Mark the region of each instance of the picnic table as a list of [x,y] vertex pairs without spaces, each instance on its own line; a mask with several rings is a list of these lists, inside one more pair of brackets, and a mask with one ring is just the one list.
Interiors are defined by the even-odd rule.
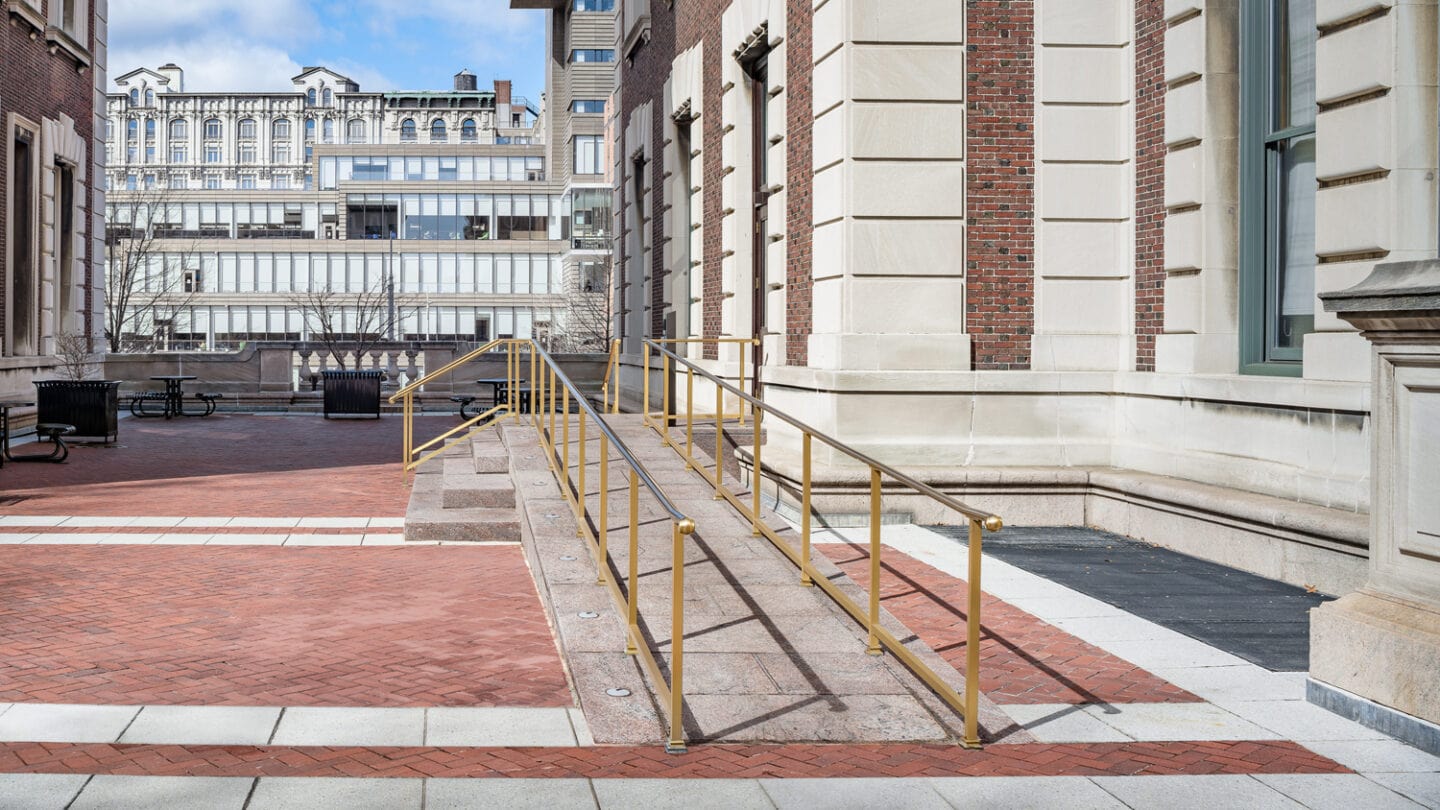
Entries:
[[[219,394],[196,394],[204,404],[203,409],[199,411],[186,411],[184,407],[184,398],[183,383],[199,379],[194,375],[178,375],[155,375],[148,378],[154,381],[164,382],[165,388],[163,392],[142,392],[132,395],[130,409],[133,415],[143,418],[162,417],[169,419],[176,416],[205,417],[214,413]],[[160,402],[161,410],[157,413],[146,409],[146,403]]]
[[52,443],[53,449],[47,454],[24,454],[17,456],[10,452],[11,433],[9,411],[13,408],[34,407],[35,401],[10,400],[0,402],[0,468],[6,459],[17,462],[44,461],[63,462],[68,456],[68,449],[63,440],[63,436],[74,431],[74,426],[55,423],[40,423],[35,426],[37,436]]
[[[476,379],[477,385],[490,385],[492,389],[492,407],[505,403],[509,403],[509,377],[497,377]],[[522,385],[517,387],[517,405],[521,413],[530,413],[531,387]]]

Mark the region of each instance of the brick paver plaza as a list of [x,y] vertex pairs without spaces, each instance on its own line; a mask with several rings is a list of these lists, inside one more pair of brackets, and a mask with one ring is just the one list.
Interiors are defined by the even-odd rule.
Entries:
[[[917,742],[696,744],[684,755],[666,755],[659,745],[597,744],[591,737],[569,671],[521,543],[404,544],[399,533],[409,492],[398,470],[399,419],[330,423],[317,417],[224,415],[206,420],[122,421],[120,448],[78,448],[65,465],[6,465],[0,472],[0,807],[148,806],[148,790],[172,790],[199,806],[329,806],[596,805],[854,806],[962,806],[982,800],[1000,806],[1182,806],[1206,794],[1198,806],[1410,806],[1440,803],[1440,761],[1304,703],[1302,673],[1271,673],[1159,627],[1117,634],[1139,622],[996,560],[987,560],[981,688],[1013,721],[981,751]],[[882,593],[887,610],[963,672],[966,589],[959,546],[919,527],[887,527]],[[817,549],[863,586],[867,577],[866,549],[845,538],[817,537]],[[1096,632],[1066,631],[1108,617],[1120,622]],[[352,794],[345,779],[370,779]]]

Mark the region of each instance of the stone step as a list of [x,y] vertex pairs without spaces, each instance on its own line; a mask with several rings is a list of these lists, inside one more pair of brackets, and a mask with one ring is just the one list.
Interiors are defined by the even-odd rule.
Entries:
[[500,441],[493,442],[473,442],[471,448],[471,460],[474,472],[479,474],[500,473],[508,473],[510,458],[508,449]]
[[520,542],[520,523],[516,508],[444,508],[439,492],[412,491],[410,502],[405,521],[404,536],[407,541],[484,542]]
[[461,475],[442,475],[441,503],[444,509],[470,508],[514,509],[516,504],[513,482],[508,472],[479,474],[471,472]]

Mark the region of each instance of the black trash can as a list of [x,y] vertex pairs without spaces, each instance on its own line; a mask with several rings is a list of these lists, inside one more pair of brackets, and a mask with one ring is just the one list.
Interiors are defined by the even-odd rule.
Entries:
[[37,423],[53,423],[73,425],[75,430],[68,440],[99,441],[108,444],[118,441],[118,388],[121,381],[89,380],[46,380],[34,382],[37,393]]
[[380,417],[381,393],[384,372],[376,370],[348,371],[327,370],[322,372],[324,392],[323,405],[325,419],[337,415],[352,415]]

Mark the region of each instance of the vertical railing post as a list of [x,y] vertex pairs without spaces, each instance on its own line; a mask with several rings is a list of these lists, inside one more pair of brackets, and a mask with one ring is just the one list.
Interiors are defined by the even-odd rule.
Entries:
[[564,480],[561,485],[564,486],[567,497],[569,496],[570,477],[569,466],[570,454],[569,431],[569,388],[562,386],[562,445],[563,449],[562,460],[562,469],[564,473]]
[[813,586],[810,570],[811,560],[811,488],[812,466],[811,456],[812,446],[812,436],[807,430],[802,437],[802,501],[801,506],[802,522],[801,577],[801,584],[805,586]]
[[620,370],[619,366],[620,342],[618,339],[612,342],[613,370],[612,374],[614,395],[611,413],[615,414],[619,414],[620,384]]
[[556,401],[555,389],[556,385],[556,375],[555,370],[552,366],[549,370],[547,389],[549,400],[549,428],[551,457],[554,458],[555,440],[555,423]]
[[600,460],[599,465],[598,541],[600,550],[599,557],[597,583],[606,583],[608,567],[608,457],[608,438],[602,429],[600,434],[599,447]]
[[651,416],[649,394],[650,396],[650,346],[648,342],[644,343],[643,359],[644,363],[643,376],[642,424],[649,424]]
[[871,467],[870,496],[870,534],[869,565],[870,571],[869,594],[869,621],[867,654],[880,655],[881,651],[876,630],[879,624],[880,581],[881,535],[881,473],[877,468]]
[[[683,526],[681,520],[672,524],[672,625],[671,632],[672,646],[669,719],[670,737],[666,752],[681,753],[685,751],[685,741],[683,733],[683,676],[684,606],[685,538],[693,529],[693,525]],[[691,524],[687,519],[683,524]]]
[[722,500],[721,492],[723,469],[723,458],[722,454],[723,442],[723,406],[724,402],[723,389],[717,381],[715,388],[716,393],[715,400],[715,487],[714,500]]
[[577,523],[576,536],[583,536],[586,507],[585,469],[586,465],[586,412],[582,406],[578,416],[578,441],[577,446],[578,452],[577,469]]
[[403,400],[403,417],[402,440],[404,457],[402,461],[402,477],[406,474],[413,456],[413,393],[406,393]]
[[[761,454],[761,411],[756,409],[752,426],[753,436],[752,480],[751,484],[752,494],[752,535],[757,536],[761,535],[760,526],[760,506]],[[744,401],[742,397],[741,402],[743,412]]]
[[670,359],[668,354],[661,353],[662,371],[662,420],[663,432],[666,442],[673,445],[670,434],[670,428],[672,423],[671,416],[670,381]]
[[693,442],[694,380],[693,368],[687,366],[686,397],[686,471],[692,470],[694,458],[693,451]]
[[[741,343],[736,345],[740,347],[739,352],[740,356],[739,361],[739,385],[737,386],[741,392],[745,392],[746,373],[745,358],[747,353],[744,347],[750,344]],[[746,402],[743,397],[737,398],[738,420],[738,424],[743,427],[745,423],[745,412]]]
[[538,409],[536,398],[540,393],[541,387],[537,374],[538,352],[536,346],[532,340],[530,347],[530,365],[529,386],[531,390],[530,405],[530,422],[538,427]]
[[965,746],[971,748],[981,747],[978,732],[978,690],[980,653],[981,611],[981,582],[982,526],[978,520],[971,519],[969,527],[968,566],[967,642],[966,651],[964,736],[962,741]]
[[635,643],[638,608],[638,499],[639,479],[638,472],[632,468],[629,481],[629,531],[628,572],[629,582],[627,592],[627,610],[626,653],[632,655],[639,654]]

